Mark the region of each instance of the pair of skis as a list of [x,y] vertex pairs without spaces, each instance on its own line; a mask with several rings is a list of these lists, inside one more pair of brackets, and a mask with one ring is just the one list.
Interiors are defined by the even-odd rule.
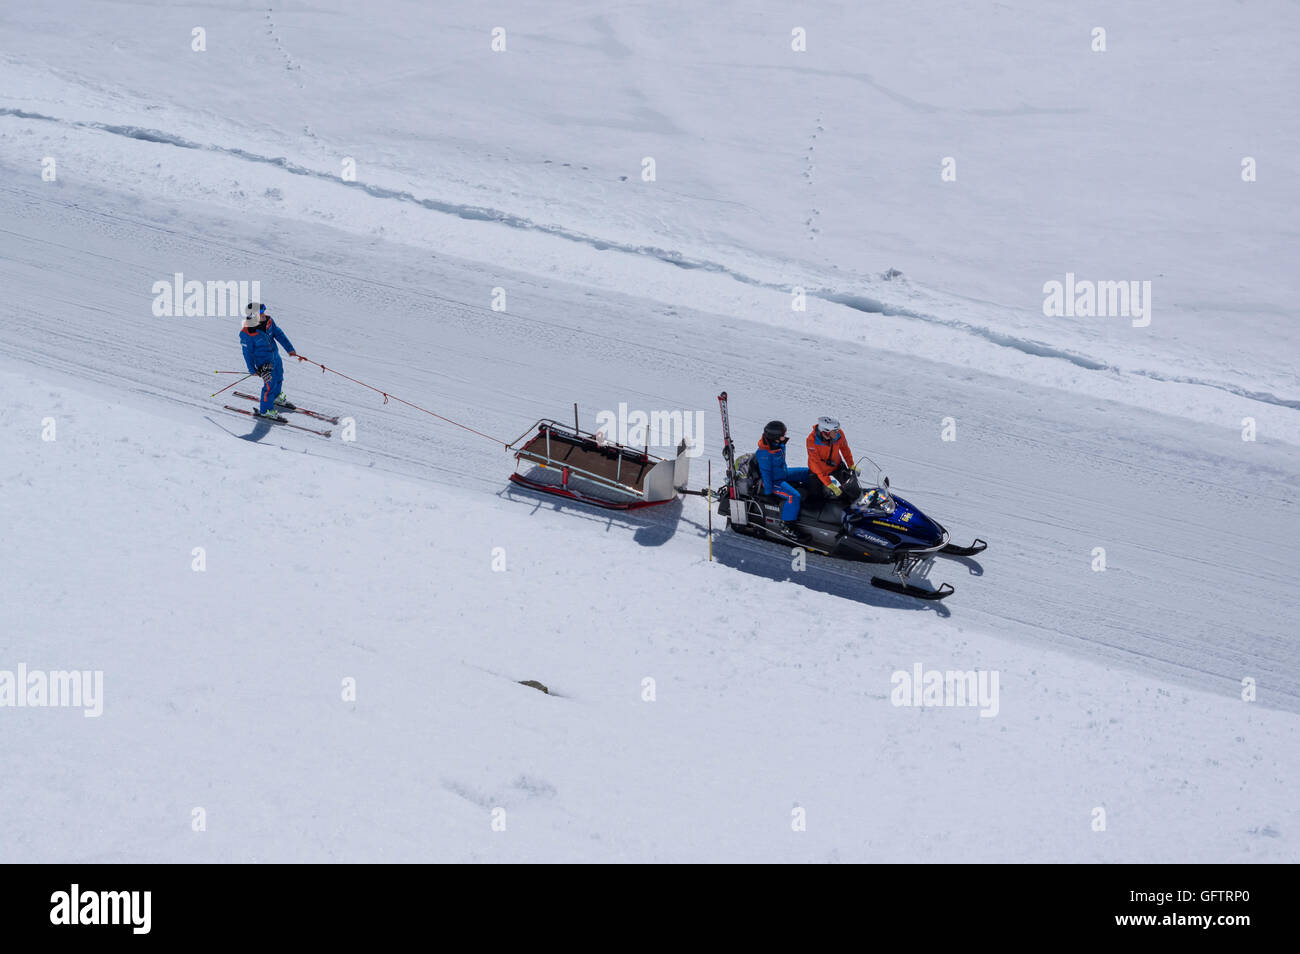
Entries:
[[[333,431],[326,429],[320,429],[293,423],[283,419],[269,418],[249,409],[224,404],[225,409],[252,417],[274,425],[287,427],[303,431],[327,438],[331,437]],[[299,414],[335,425],[339,424],[339,418],[314,411],[294,405],[286,408],[280,408],[286,413]],[[260,404],[260,398],[246,393],[235,391],[233,396]]]
[[728,393],[724,391],[718,397],[722,421],[724,441],[723,455],[727,465],[727,476],[728,498],[734,500],[736,496],[734,483],[735,467],[735,452],[730,430],[728,402]]

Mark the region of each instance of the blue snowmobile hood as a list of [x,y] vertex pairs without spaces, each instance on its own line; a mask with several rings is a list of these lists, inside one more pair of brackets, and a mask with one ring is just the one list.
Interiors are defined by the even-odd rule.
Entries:
[[859,529],[897,541],[902,545],[910,544],[927,547],[939,544],[943,538],[943,529],[937,524],[903,498],[893,495],[896,506],[892,514],[874,512],[846,513],[845,521],[851,529]]

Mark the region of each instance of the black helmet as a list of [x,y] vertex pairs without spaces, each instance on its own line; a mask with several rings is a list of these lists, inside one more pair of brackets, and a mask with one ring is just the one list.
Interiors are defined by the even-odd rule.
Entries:
[[774,448],[780,444],[785,442],[789,439],[786,437],[787,429],[783,422],[776,420],[772,420],[766,425],[763,432],[763,437],[768,446]]

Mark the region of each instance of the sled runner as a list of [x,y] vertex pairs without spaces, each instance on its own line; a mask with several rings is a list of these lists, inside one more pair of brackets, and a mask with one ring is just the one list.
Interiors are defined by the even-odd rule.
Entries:
[[[606,509],[635,510],[672,502],[685,487],[689,474],[689,459],[685,440],[679,444],[675,458],[667,459],[650,454],[647,449],[638,449],[605,440],[603,436],[584,431],[577,426],[575,406],[575,423],[570,425],[543,418],[507,448],[515,453],[517,471],[510,476],[511,481],[534,490],[579,501]],[[558,482],[519,472],[518,467],[526,462],[558,474]]]

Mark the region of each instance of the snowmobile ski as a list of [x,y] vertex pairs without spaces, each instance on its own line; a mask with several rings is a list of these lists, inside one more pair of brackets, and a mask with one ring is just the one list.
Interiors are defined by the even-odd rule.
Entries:
[[[339,425],[339,418],[291,404],[277,405],[278,411],[300,414],[335,425]],[[260,404],[260,398],[246,393],[236,391],[234,396]]]
[[953,556],[968,557],[976,555],[984,551],[988,544],[980,538],[976,538],[970,546],[964,547],[954,544],[948,544],[938,551],[940,554]]
[[333,431],[327,430],[322,430],[292,423],[282,419],[270,418],[248,409],[225,405],[225,409],[238,413],[278,426],[293,428],[327,438],[331,437]]
[[937,590],[929,590],[886,578],[873,577],[870,582],[873,586],[913,598],[930,601],[940,601],[955,591],[951,584],[943,583]]

